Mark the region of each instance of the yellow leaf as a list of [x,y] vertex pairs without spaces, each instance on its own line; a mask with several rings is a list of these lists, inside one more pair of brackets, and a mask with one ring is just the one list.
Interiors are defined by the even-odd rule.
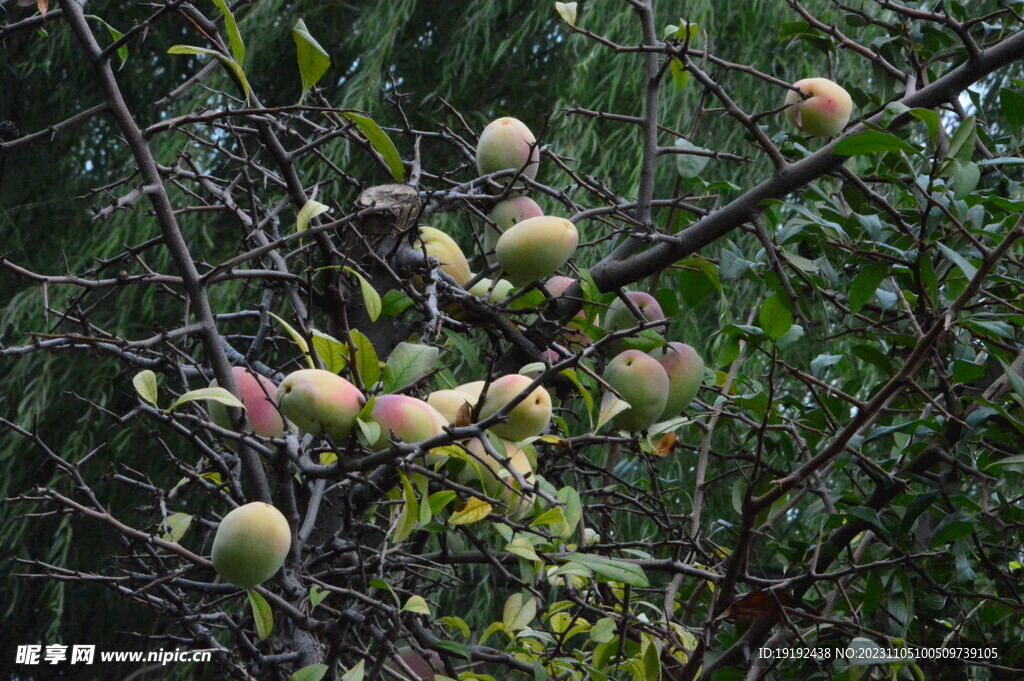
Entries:
[[451,525],[469,525],[480,521],[486,518],[493,510],[491,505],[479,498],[473,497],[451,515],[449,521]]

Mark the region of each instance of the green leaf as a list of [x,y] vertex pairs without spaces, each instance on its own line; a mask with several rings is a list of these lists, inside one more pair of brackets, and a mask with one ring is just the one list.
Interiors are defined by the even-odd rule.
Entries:
[[397,316],[413,305],[414,301],[402,291],[395,289],[391,289],[384,294],[382,301],[382,314],[385,316]]
[[315,217],[329,210],[329,206],[313,200],[308,200],[300,210],[297,216],[296,225],[296,232],[301,232],[306,230],[311,220]]
[[244,64],[245,53],[245,47],[235,19],[230,9],[224,0],[213,0],[215,5],[220,9],[225,19],[225,26],[228,36],[229,42],[233,57],[239,65]]
[[880,284],[888,274],[888,264],[875,264],[864,268],[856,276],[850,286],[848,301],[851,314],[857,314],[863,307],[874,295]]
[[269,637],[273,630],[274,622],[272,609],[265,599],[257,592],[253,588],[246,589],[257,631],[257,635],[260,640],[264,640]]
[[963,256],[950,248],[941,242],[935,242],[936,247],[952,262],[958,267],[969,281],[973,279],[977,272],[976,268]]
[[571,537],[582,517],[582,505],[580,496],[576,489],[569,486],[565,486],[558,491],[557,498],[564,504],[563,508],[564,524],[551,530],[564,539]]
[[340,681],[362,681],[365,675],[365,659],[360,659],[356,664],[342,675]]
[[315,584],[309,589],[309,598],[311,605],[311,611],[316,608],[319,604],[323,602],[330,593],[330,592],[319,585]]
[[402,342],[397,345],[389,357],[384,368],[384,392],[391,393],[398,391],[414,383],[432,370],[440,353],[437,347]]
[[393,597],[396,606],[400,604],[399,598],[392,587],[385,581],[379,578],[374,578],[369,581],[369,586],[389,593]]
[[571,381],[579,393],[585,404],[589,425],[593,427],[593,414],[594,400],[592,394],[580,381],[577,372],[573,369],[565,369],[559,373]]
[[955,159],[949,169],[949,175],[952,181],[955,198],[962,199],[969,195],[977,186],[980,180],[981,174],[980,167],[974,162]]
[[811,362],[810,367],[811,373],[816,377],[821,378],[827,368],[836,364],[843,359],[843,355],[836,355],[820,354]]
[[906,112],[925,123],[930,138],[933,142],[936,141],[939,128],[939,118],[937,113],[933,110],[921,108],[915,108]]
[[1003,114],[1009,124],[1015,128],[1018,135],[1024,126],[1024,94],[1007,88],[1000,89],[1000,101]]
[[987,470],[1004,466],[1019,466],[1024,464],[1024,455],[1013,455],[993,462],[987,465],[985,468]]
[[962,511],[957,511],[946,516],[936,527],[929,542],[929,547],[933,548],[964,537],[968,535],[973,529],[973,524]]
[[987,371],[987,367],[984,363],[978,364],[962,360],[955,360],[953,363],[952,372],[953,380],[957,383],[971,383],[980,379],[984,376]]
[[450,516],[449,521],[450,525],[467,525],[476,523],[482,521],[492,512],[493,508],[490,504],[476,497],[471,497],[463,506],[458,509]]
[[395,532],[395,542],[402,542],[410,536],[415,526],[418,516],[418,505],[419,503],[410,480],[404,473],[400,473],[402,485],[404,505],[399,518]]
[[165,523],[167,530],[161,537],[166,541],[177,543],[180,541],[191,524],[193,517],[189,514],[177,512],[172,514],[167,517]]
[[974,116],[968,116],[958,127],[952,136],[947,154],[947,158],[960,158],[968,161],[973,153],[973,143],[975,136],[976,120]]
[[224,55],[216,50],[194,46],[184,45],[174,45],[168,49],[168,54],[197,55],[211,55],[223,59]]
[[358,330],[353,329],[349,333],[356,350],[355,364],[364,387],[369,388],[379,380],[381,374],[380,363],[371,341]]
[[375,322],[381,314],[382,308],[382,302],[380,296],[369,281],[361,274],[351,267],[346,266],[342,269],[358,278],[362,295],[367,312],[371,322]]
[[293,340],[300,350],[305,356],[309,368],[316,368],[311,355],[307,341],[302,335],[283,319],[271,312],[266,313],[278,322],[285,330]]
[[458,496],[453,490],[441,490],[430,495],[428,499],[428,503],[431,515],[437,514],[442,510],[453,500]]
[[233,71],[243,87],[247,102],[251,93],[251,89],[245,73],[240,64],[230,57],[215,50],[200,47],[185,45],[175,45],[168,49],[168,54],[199,55],[212,55],[219,59]]
[[[679,176],[684,179],[697,178],[711,160],[709,156],[683,153],[675,153],[676,169]],[[705,151],[704,149],[693,144],[684,138],[678,138],[674,144],[678,149]]]
[[348,112],[342,112],[340,115],[354,122],[367,138],[370,143],[381,155],[389,169],[395,181],[400,183],[404,181],[405,175],[405,169],[398,151],[389,137],[372,118]]
[[453,641],[437,641],[430,646],[436,650],[441,651],[460,658],[470,661],[472,657],[467,646],[463,644]]
[[505,551],[532,561],[540,561],[540,558],[536,552],[532,543],[526,537],[518,536],[505,546]]
[[562,559],[567,562],[581,565],[591,570],[594,574],[609,580],[640,588],[645,588],[649,586],[649,582],[642,568],[637,565],[601,556],[573,552]]
[[[289,681],[321,681],[328,671],[328,666],[323,664],[314,664],[303,668],[297,671],[289,677]],[[363,663],[360,660],[360,665]]]
[[1014,370],[1012,366],[1001,359],[1001,358],[996,357],[1003,368],[1008,380],[1009,381],[1014,392],[1024,401],[1024,377]]
[[793,345],[799,341],[805,334],[804,328],[800,325],[794,323],[786,333],[775,340],[779,348],[785,348]]
[[[690,74],[681,60],[677,58],[673,58],[670,62],[670,69],[674,84],[681,89],[686,86],[690,78]],[[686,174],[680,169],[680,176],[684,178],[693,177],[700,172],[699,168],[694,174]],[[708,159],[707,157],[696,157],[687,155],[688,158],[703,158],[705,164]],[[680,147],[679,142],[684,141],[681,137],[675,144]]]
[[[122,38],[123,34],[100,17],[93,15],[87,15],[88,18],[96,21],[105,27],[110,35],[113,41],[116,42]],[[128,46],[125,44],[118,48],[117,53],[120,60],[120,64],[119,68],[123,67],[128,57]]]
[[158,388],[156,376],[154,372],[148,369],[140,372],[135,375],[132,380],[135,388],[140,397],[154,406],[157,406]]
[[302,94],[300,98],[300,104],[305,95],[320,79],[328,69],[330,65],[330,56],[311,35],[302,19],[298,19],[292,30],[293,38],[296,44],[297,57],[302,83]]
[[170,412],[182,405],[193,401],[200,400],[214,401],[230,407],[245,409],[241,401],[226,389],[219,387],[208,387],[187,392],[178,398],[166,411]]
[[537,600],[532,596],[526,597],[521,593],[514,593],[506,601],[503,610],[502,622],[507,632],[514,632],[526,628],[536,615],[537,607]]
[[793,321],[793,317],[787,305],[776,295],[772,295],[763,302],[759,311],[759,323],[763,331],[768,337],[776,339],[784,335],[791,328]]
[[419,511],[417,521],[418,525],[422,527],[432,523],[432,513],[429,501],[429,481],[424,475],[416,474],[413,479],[417,489],[420,500]]
[[462,618],[455,616],[445,616],[438,619],[437,622],[447,627],[456,629],[467,639],[472,635],[468,625]]
[[723,292],[719,277],[719,268],[713,263],[700,257],[691,257],[683,260],[679,263],[678,291],[686,305],[691,308],[697,308],[712,291]]
[[920,153],[918,149],[907,142],[892,134],[875,130],[867,130],[841,140],[837,143],[834,151],[837,155],[848,156],[857,156],[896,151],[903,151],[914,154]]
[[404,611],[431,616],[431,611],[425,599],[418,595],[411,595],[400,611]]
[[598,619],[590,630],[589,635],[590,639],[596,643],[607,643],[613,640],[617,628],[614,620],[608,617]]
[[538,527],[544,525],[561,525],[565,523],[565,518],[561,508],[556,506],[546,510],[531,523],[531,527]]
[[315,352],[325,370],[337,374],[343,371],[348,361],[349,347],[344,343],[329,335],[314,329],[312,333],[312,341]]
[[659,681],[662,677],[659,647],[653,641],[653,637],[648,634],[642,634],[642,656],[644,671],[644,677],[646,681]]

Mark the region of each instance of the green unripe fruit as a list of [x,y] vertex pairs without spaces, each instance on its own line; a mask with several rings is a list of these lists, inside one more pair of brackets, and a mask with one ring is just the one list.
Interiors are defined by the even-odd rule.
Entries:
[[486,226],[483,242],[486,250],[490,251],[494,249],[500,236],[514,225],[526,219],[543,216],[543,212],[538,204],[528,197],[520,196],[500,202],[494,206],[488,217],[497,225],[498,230],[490,225]]
[[527,126],[517,119],[510,117],[502,117],[487,125],[481,134],[477,149],[477,166],[481,176],[505,170],[522,170],[522,175],[531,179],[535,179],[539,163],[539,149],[534,136]]
[[567,219],[549,216],[540,216],[522,221],[514,225],[499,238],[496,247],[496,259],[510,281],[517,286],[521,287],[553,274],[568,261],[575,252],[579,241],[578,233],[572,222]]
[[278,402],[281,412],[302,430],[313,435],[327,435],[336,440],[347,438],[353,431],[356,419],[366,400],[361,392],[347,380],[333,373],[317,369],[305,369],[291,373],[281,384],[278,390]]
[[607,366],[603,375],[604,380],[621,395],[622,399],[629,403],[631,407],[613,417],[613,424],[617,428],[630,431],[644,431],[657,421],[665,410],[669,389],[669,381],[666,371],[657,360],[638,350],[628,350],[616,356]]
[[467,259],[457,243],[449,236],[440,230],[427,226],[419,226],[419,238],[414,243],[416,249],[422,251],[426,256],[435,258],[439,261],[441,270],[450,276],[461,286],[465,286],[472,277]]
[[224,581],[247,588],[260,584],[274,575],[282,566],[289,551],[291,543],[291,532],[287,521],[281,512],[272,505],[262,502],[253,502],[234,509],[224,517],[217,529],[212,546],[212,561],[215,569]]
[[[552,407],[551,398],[547,390],[539,386],[513,408],[508,415],[506,422],[492,426],[489,430],[501,438],[515,442],[541,434],[550,422]],[[480,419],[486,419],[501,409],[515,397],[524,391],[533,382],[529,377],[517,374],[510,374],[497,379],[489,386],[480,411]]]
[[[638,319],[630,309],[620,298],[616,298],[610,305],[605,317],[603,328],[609,333],[635,327],[645,322]],[[641,313],[647,322],[656,321],[665,319],[662,308],[655,298],[648,293],[636,291],[629,291],[624,294]]]
[[651,357],[657,360],[666,371],[669,381],[669,393],[662,419],[675,417],[689,405],[698,392],[704,378],[704,361],[692,346],[676,342],[672,342],[649,353]]
[[515,287],[508,281],[504,279],[498,279],[496,283],[492,279],[484,277],[468,290],[470,293],[480,298],[486,298],[491,303],[496,304],[500,304],[508,299]]

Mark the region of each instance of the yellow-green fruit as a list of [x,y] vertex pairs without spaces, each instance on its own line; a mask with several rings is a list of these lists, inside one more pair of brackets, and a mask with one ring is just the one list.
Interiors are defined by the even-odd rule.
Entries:
[[527,219],[514,225],[499,238],[496,247],[496,259],[512,283],[521,287],[553,274],[569,260],[576,250],[579,240],[578,232],[572,222],[567,219],[549,216],[541,216]]
[[676,416],[689,405],[698,392],[704,378],[704,361],[694,348],[687,344],[671,342],[649,353],[666,371],[669,381],[669,391],[665,409],[662,415],[662,420]]
[[485,248],[489,251],[494,249],[500,235],[509,229],[515,224],[530,218],[543,216],[543,212],[538,204],[528,197],[521,196],[499,202],[488,215],[489,219],[494,222],[498,229],[490,225],[486,226],[483,240]]
[[[259,436],[271,438],[281,437],[284,430],[284,422],[275,403],[277,388],[269,378],[253,374],[242,367],[232,367],[232,373],[237,390],[245,409],[245,414],[250,430]],[[226,406],[218,402],[210,401],[208,408],[212,421],[223,428],[230,429],[231,425]],[[211,383],[211,387],[217,387],[218,383],[215,378]]]
[[480,380],[456,386],[455,390],[460,391],[469,395],[474,403],[479,400],[479,398],[486,381]]
[[380,450],[387,448],[392,440],[396,438],[412,445],[441,434],[449,422],[439,411],[426,402],[410,396],[400,395],[383,395],[375,399],[370,418],[380,426],[381,434],[373,449]]
[[470,293],[480,298],[485,298],[491,303],[496,304],[500,304],[508,299],[515,287],[508,281],[504,279],[498,279],[496,283],[492,279],[484,277],[468,290]]
[[517,119],[510,117],[502,117],[487,125],[481,134],[477,149],[477,165],[481,176],[505,170],[522,170],[522,175],[531,179],[535,178],[539,164],[539,149],[534,136],[527,126]]
[[280,385],[278,391],[278,402],[281,412],[302,430],[313,435],[327,435],[336,440],[347,438],[352,433],[356,419],[366,400],[361,392],[347,380],[333,373],[317,369],[305,369],[291,373]]
[[[605,316],[603,327],[609,333],[635,327],[645,322],[638,320],[634,314],[620,298],[616,298],[611,304]],[[666,319],[660,305],[654,297],[644,292],[630,291],[624,294],[641,313],[647,322]]]
[[[460,476],[460,481],[466,484],[478,479],[484,492],[489,497],[500,500],[514,516],[527,512],[532,505],[535,497],[533,493],[524,494],[514,475],[496,459],[487,453],[481,441],[475,438],[468,443],[467,448],[472,456],[477,460],[477,467],[468,462]],[[531,446],[522,447],[512,442],[502,440],[501,444],[510,469],[515,470],[529,486],[536,482],[533,470],[536,460],[536,450]],[[482,477],[477,476],[478,468]],[[498,448],[497,453],[502,453]]]
[[440,264],[440,269],[454,279],[460,286],[464,286],[472,277],[467,259],[455,241],[449,236],[440,230],[427,226],[419,226],[419,237],[414,244],[417,249],[423,251],[426,256],[436,258]]
[[850,119],[853,103],[848,92],[833,81],[822,78],[809,78],[795,82],[794,86],[811,97],[804,99],[795,90],[788,90],[785,99],[787,117],[793,125],[808,135],[830,137],[839,134],[845,127]]
[[291,532],[287,521],[281,512],[272,505],[262,502],[253,502],[234,509],[224,517],[217,529],[212,546],[212,561],[215,569],[224,581],[246,588],[260,584],[274,575],[282,566],[290,548]]
[[[532,391],[508,413],[506,422],[492,426],[490,430],[501,438],[515,442],[541,434],[550,422],[552,410],[552,402],[547,390],[539,386]],[[489,386],[480,411],[480,418],[485,419],[494,414],[526,389],[533,382],[529,377],[517,374],[508,374],[497,379]]]
[[476,399],[472,394],[456,389],[444,389],[432,393],[428,396],[427,403],[444,417],[450,425],[456,423],[459,411],[464,405],[469,404],[471,409]]
[[629,403],[631,407],[613,417],[613,425],[617,428],[630,431],[644,431],[657,421],[665,410],[669,391],[669,381],[666,371],[657,360],[638,350],[627,350],[616,356],[607,366],[603,375],[604,380],[621,395],[622,399]]

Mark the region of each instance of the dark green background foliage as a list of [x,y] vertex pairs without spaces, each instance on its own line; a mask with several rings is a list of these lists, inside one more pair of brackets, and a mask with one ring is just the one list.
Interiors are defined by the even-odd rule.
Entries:
[[[631,451],[620,471],[632,494],[654,490],[667,502],[665,519],[596,507],[589,523],[660,558],[682,558],[713,569],[737,544],[745,495],[758,496],[823,448],[907,361],[921,336],[964,290],[983,253],[999,243],[1021,214],[1022,67],[1019,62],[988,77],[933,119],[925,113],[895,133],[905,148],[877,151],[852,143],[847,168],[886,200],[896,216],[850,176],[831,175],[768,207],[760,218],[634,288],[660,291],[678,308],[667,337],[697,346],[710,368],[696,422],[678,430],[679,446],[663,460]],[[848,543],[830,570],[861,564],[828,615],[886,636],[936,644],[952,630],[971,644],[999,645],[1002,665],[1021,668],[1021,503],[1024,378],[994,400],[982,393],[1022,351],[1022,253],[1019,243],[998,264],[908,385],[807,487],[789,492],[755,520],[747,573],[767,580],[799,576],[833,544],[818,545],[844,524],[873,531]],[[451,109],[461,113],[475,135],[495,116],[519,117],[581,175],[598,178],[622,197],[636,197],[643,159],[636,127],[566,112],[574,108],[641,116],[644,84],[639,56],[615,53],[567,30],[548,2],[396,0],[392,2],[283,2],[263,0],[235,8],[248,49],[246,75],[265,108],[294,105],[301,93],[290,27],[301,17],[333,60],[313,99],[366,112],[388,130],[404,160],[413,158],[413,143],[395,106],[397,91],[411,129],[434,132],[445,126],[476,146]],[[56,275],[84,270],[160,234],[152,217],[140,206],[91,222],[91,210],[112,202],[99,188],[133,173],[134,164],[110,118],[96,117],[45,142],[0,152],[0,255],[30,270]],[[155,532],[153,515],[137,512],[136,492],[109,480],[119,465],[129,466],[166,490],[179,481],[155,435],[185,447],[157,425],[117,420],[134,405],[131,366],[89,351],[0,356],[0,416],[38,433],[61,455],[76,459],[97,448],[90,482],[125,523]],[[33,569],[13,559],[34,559],[100,573],[121,547],[97,524],[66,516],[20,517],[43,506],[0,504],[0,669],[13,655],[10,644],[31,642],[90,642],[107,649],[132,648],[124,632],[163,633],[165,623],[100,587],[11,577]],[[831,74],[853,94],[856,116],[877,110],[896,94],[892,81],[873,66],[802,23],[787,2],[754,0],[730,2],[658,2],[657,25],[696,21],[711,53],[786,81]],[[5,58],[0,61],[0,119],[13,121],[23,134],[43,129],[103,100],[94,75],[67,26],[58,20],[45,24],[45,35],[24,31],[4,36]],[[704,210],[723,205],[774,174],[771,163],[692,78],[683,85],[666,78],[659,123],[707,149],[737,155],[748,162],[713,159],[697,179],[678,176],[673,155],[661,159],[654,196],[688,195]],[[165,54],[173,43],[199,44],[186,22],[172,17],[132,43],[118,79],[141,126],[228,102],[213,90],[235,92],[222,70],[177,100],[162,99],[209,59]],[[849,4],[906,31],[889,31],[823,0],[812,0],[806,10],[908,71],[908,44],[930,65],[920,73],[929,83],[964,59],[956,33],[921,22],[904,22],[868,1]],[[179,305],[156,286],[87,294],[70,309],[88,310],[95,329],[141,339],[178,324]],[[22,347],[37,333],[67,332],[56,311],[69,307],[68,288],[48,290],[0,269],[0,344]],[[463,616],[478,635],[497,619],[512,587],[498,583],[481,567],[461,569],[452,589],[422,589],[437,614]],[[340,138],[298,169],[307,187],[323,181],[318,200],[344,211],[359,193],[324,162],[328,160],[367,187],[390,180],[364,152]],[[46,485],[70,494],[69,484],[24,438],[0,430],[0,497],[12,497]],[[179,217],[194,255],[214,264],[240,251],[239,226],[219,213],[194,212]],[[580,2],[580,25],[625,46],[641,40],[635,15],[621,1]],[[660,542],[688,540],[696,461],[712,408],[724,409],[711,439],[699,555]],[[744,73],[705,66],[747,113],[780,107],[784,89]],[[162,165],[189,161],[214,175],[225,161],[222,151],[175,133],[153,138],[153,152]],[[462,182],[476,176],[471,154],[449,142],[425,137],[420,148],[424,171]],[[496,351],[482,335],[449,341],[440,359],[460,382],[477,379]],[[577,268],[594,266],[611,248],[621,223],[590,219],[581,224]],[[600,488],[581,462],[551,447],[543,473],[555,487]],[[758,121],[791,161],[800,160],[823,143],[794,136],[780,113]],[[684,576],[676,598],[698,628],[709,614],[710,592],[702,580]],[[216,312],[255,308],[260,289],[235,281],[211,289]],[[470,252],[482,222],[465,211],[430,216]],[[587,208],[595,199],[547,160],[537,179]],[[152,14],[147,5],[87,6],[121,31]],[[674,234],[699,217],[684,209],[654,212],[657,228]],[[801,607],[813,614],[827,608],[835,578],[806,589]],[[654,618],[671,575],[650,573],[654,589],[637,596]],[[287,371],[296,351],[283,337],[263,361]],[[712,648],[724,651],[751,625],[740,621],[720,628]],[[892,474],[907,483],[877,510],[870,497]],[[942,453],[933,467],[899,473],[903,465],[936,446]],[[851,630],[824,626],[815,633],[821,646],[850,640]],[[953,10],[983,16],[1006,2],[949,3]],[[157,248],[145,256],[153,270],[173,272],[169,257]],[[227,322],[220,332],[243,339],[255,328],[245,320]],[[1005,15],[996,20],[985,41],[1020,29]],[[577,435],[587,428],[576,401],[564,414]],[[571,212],[566,203],[547,195],[537,201],[555,215]],[[194,495],[175,509],[201,513],[208,502]],[[572,455],[603,465],[605,452],[582,449]],[[173,673],[218,678],[213,665]],[[286,197],[270,186],[259,200],[271,206]],[[30,16],[8,2],[9,23]],[[292,230],[294,211],[284,210],[279,229]],[[728,401],[716,391],[733,371]],[[180,187],[167,186],[173,202],[187,200]],[[832,678],[809,667],[798,678]],[[972,678],[1010,678],[979,669]],[[206,555],[197,532],[190,548]],[[743,678],[727,668],[715,678]],[[941,672],[962,679],[962,667]]]

